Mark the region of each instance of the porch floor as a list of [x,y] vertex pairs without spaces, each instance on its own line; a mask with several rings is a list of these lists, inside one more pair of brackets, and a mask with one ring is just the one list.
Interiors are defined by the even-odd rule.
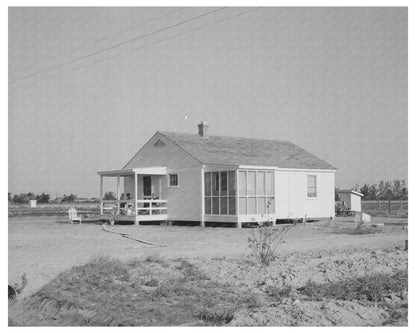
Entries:
[[114,221],[129,221],[133,222],[150,221],[166,221],[167,219],[167,214],[163,214],[143,215],[136,215],[138,216],[132,215],[126,215],[108,214],[104,214],[99,216],[103,219],[107,219],[109,220],[114,219]]

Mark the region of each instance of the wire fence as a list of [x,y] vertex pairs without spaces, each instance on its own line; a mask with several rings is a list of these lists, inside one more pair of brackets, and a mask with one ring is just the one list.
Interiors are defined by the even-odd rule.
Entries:
[[362,201],[362,211],[370,214],[371,215],[399,215],[403,215],[408,213],[408,200],[372,200],[370,201]]

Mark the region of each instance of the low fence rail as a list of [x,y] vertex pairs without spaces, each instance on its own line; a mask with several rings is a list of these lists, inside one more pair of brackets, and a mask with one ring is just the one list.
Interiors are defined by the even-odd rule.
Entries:
[[[371,215],[377,215],[379,214],[383,216],[386,215],[405,216],[408,212],[408,200],[362,200],[361,205],[362,211]],[[337,205],[341,203],[340,201],[336,201]]]

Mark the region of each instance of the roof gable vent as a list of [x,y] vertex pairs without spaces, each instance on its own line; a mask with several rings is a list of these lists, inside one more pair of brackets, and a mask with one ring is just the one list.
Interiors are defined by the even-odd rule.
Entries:
[[167,145],[163,142],[163,141],[159,139],[154,145],[154,147],[163,147]]

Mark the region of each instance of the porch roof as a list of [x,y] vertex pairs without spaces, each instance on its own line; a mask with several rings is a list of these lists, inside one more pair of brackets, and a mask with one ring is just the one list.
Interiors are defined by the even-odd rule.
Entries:
[[147,175],[165,175],[167,174],[166,167],[145,167],[143,168],[134,168],[117,170],[99,171],[97,173],[98,175],[103,176],[111,177],[124,176],[131,176],[136,174]]

